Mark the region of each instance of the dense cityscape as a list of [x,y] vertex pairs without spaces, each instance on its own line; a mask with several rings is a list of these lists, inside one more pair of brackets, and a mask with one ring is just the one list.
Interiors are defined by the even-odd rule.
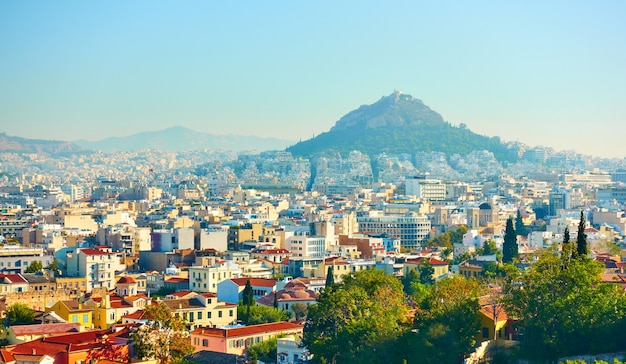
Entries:
[[[368,155],[355,150],[345,155],[329,152],[310,157],[296,157],[287,151],[235,152],[212,150],[171,152],[152,150],[108,153],[91,152],[54,155],[14,152],[1,152],[0,288],[4,315],[3,362],[176,362],[383,363],[555,361],[578,355],[607,354],[612,361],[625,347],[620,335],[626,310],[623,252],[626,227],[626,161],[602,159],[540,147],[526,148],[515,163],[499,162],[488,150],[448,157],[443,152]],[[556,291],[545,297],[533,289],[541,285]],[[555,316],[570,317],[556,323],[548,325]],[[613,307],[610,316],[604,309],[607,299]],[[598,311],[601,317],[586,317],[588,311]],[[527,311],[534,301],[542,307]],[[553,273],[550,263],[562,266]]]

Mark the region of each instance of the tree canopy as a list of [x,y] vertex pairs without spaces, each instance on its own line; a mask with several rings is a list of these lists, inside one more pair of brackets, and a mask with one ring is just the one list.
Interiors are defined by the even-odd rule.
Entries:
[[317,304],[310,306],[304,328],[303,342],[319,361],[324,360],[330,363],[366,362],[375,363],[386,363],[393,356],[394,344],[406,326],[407,320],[407,308],[402,285],[398,279],[379,270],[364,270],[344,276],[343,282],[336,285],[332,290],[324,290],[318,299]]
[[35,260],[33,260],[25,270],[24,272],[27,273],[35,273],[39,272],[43,270],[43,264],[41,261]]
[[26,325],[34,323],[35,318],[35,311],[27,305],[22,303],[15,303],[12,305],[7,307],[5,311],[4,324],[7,327],[15,325]]
[[517,276],[511,275],[505,288],[506,296],[505,302],[509,316],[518,318],[521,332],[524,338],[521,342],[523,354],[530,359],[543,361],[571,355],[610,352],[626,349],[626,342],[617,339],[626,327],[626,297],[620,286],[610,283],[602,283],[600,275],[603,271],[603,265],[590,259],[571,259],[548,252],[544,252],[537,262]]
[[416,306],[414,329],[404,333],[401,346],[405,351],[408,358],[419,358],[419,363],[450,363],[459,362],[465,353],[469,352],[475,343],[474,337],[479,331],[478,311],[479,307],[478,299],[484,289],[476,279],[467,279],[462,276],[454,276],[450,278],[446,278],[437,282],[428,289],[416,290],[413,296]]
[[189,333],[185,326],[185,322],[173,315],[167,305],[161,302],[157,304],[148,306],[144,309],[144,316],[150,321],[136,329],[131,333],[130,340],[136,357],[143,360],[152,359],[156,360],[161,364],[166,364],[182,360],[186,356],[194,352],[189,339]]
[[270,307],[263,305],[258,305],[250,306],[240,305],[238,308],[238,319],[247,325],[260,324],[266,323],[286,321],[290,319],[291,313],[278,308]]

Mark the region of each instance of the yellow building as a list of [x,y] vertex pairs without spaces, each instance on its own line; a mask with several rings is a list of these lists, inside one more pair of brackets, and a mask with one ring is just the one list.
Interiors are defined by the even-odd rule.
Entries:
[[64,320],[69,323],[77,323],[86,328],[93,328],[92,318],[93,308],[85,306],[76,300],[62,300],[45,309],[45,312],[48,313],[53,311]]
[[107,329],[122,319],[122,317],[136,312],[145,308],[149,300],[145,295],[133,296],[128,296],[123,298],[119,296],[106,294],[103,298],[94,298],[85,303],[86,306],[93,307],[93,316],[92,318],[94,327],[102,329]]
[[481,329],[475,338],[477,342],[497,339],[498,340],[502,339],[506,340],[510,335],[508,324],[508,316],[501,304],[495,304],[493,305],[484,305],[479,311],[479,316]]
[[334,282],[341,282],[344,275],[351,273],[351,269],[350,265],[344,258],[340,257],[329,257],[323,259],[321,263],[309,270],[305,269],[303,273],[303,277],[308,278],[322,277],[326,277],[328,272],[328,268],[332,266],[333,270],[333,276]]
[[446,275],[449,271],[449,263],[432,257],[428,258],[421,257],[416,259],[408,259],[404,264],[404,269],[403,271],[405,276],[412,270],[414,269],[419,272],[420,266],[425,263],[427,258],[434,271],[432,275],[432,279],[435,280],[442,276]]
[[86,277],[55,277],[56,287],[57,290],[72,291],[79,291],[84,292],[86,291],[87,281]]

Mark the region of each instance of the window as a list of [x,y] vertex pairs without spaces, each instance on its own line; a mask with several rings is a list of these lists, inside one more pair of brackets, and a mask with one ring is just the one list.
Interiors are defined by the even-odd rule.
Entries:
[[212,318],[212,312],[208,311],[207,314],[207,318],[210,319]]
[[72,321],[73,323],[77,323],[78,321],[78,316],[76,315],[72,315]]
[[222,311],[220,311],[222,310],[218,311],[218,317],[221,318],[222,316]]
[[87,314],[83,314],[83,323],[85,323],[89,322],[89,315]]
[[203,339],[202,341],[202,345],[203,347],[207,347],[209,346],[208,339]]
[[482,330],[482,337],[485,338],[489,338],[489,328],[485,327],[483,327]]
[[231,310],[233,309],[229,310],[229,316],[232,317],[233,317],[233,310]]
[[202,320],[203,312],[201,311],[200,310],[197,314],[197,316],[198,320]]

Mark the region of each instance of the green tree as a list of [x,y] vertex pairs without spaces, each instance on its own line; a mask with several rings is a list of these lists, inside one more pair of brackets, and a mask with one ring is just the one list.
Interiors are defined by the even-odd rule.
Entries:
[[573,245],[570,241],[570,237],[569,228],[570,227],[566,226],[564,231],[561,251],[561,255],[564,267],[568,267],[567,266],[570,260],[574,254],[574,249]]
[[273,307],[275,308],[279,308],[279,304],[277,292],[276,290],[274,293],[273,291]]
[[144,309],[144,315],[149,322],[141,326],[133,331],[130,336],[130,340],[136,357],[143,360],[156,360],[161,364],[167,364],[181,360],[186,356],[191,354],[194,350],[189,338],[189,332],[186,328],[184,322],[172,314],[167,305],[161,302],[157,303],[159,304],[148,306]]
[[325,288],[328,289],[332,288],[335,284],[334,279],[334,269],[332,265],[331,265],[327,268],[327,272],[326,279]]
[[580,213],[580,219],[578,227],[577,236],[577,244],[576,255],[579,257],[586,257],[588,253],[587,237],[585,231],[585,220],[584,215],[582,210]]
[[429,285],[434,283],[434,279],[433,276],[435,271],[433,267],[428,258],[424,258],[422,262],[419,266],[419,279],[420,283]]
[[[479,304],[478,300],[484,289],[476,279],[467,279],[458,275],[451,278],[445,278],[435,283],[426,291],[421,291],[419,297],[414,296],[416,307],[414,330],[405,331],[398,347],[402,349],[409,358],[418,357],[420,363],[455,363],[474,347],[474,337],[479,331],[480,326],[478,316]],[[440,349],[445,346],[445,350]]]
[[250,280],[248,279],[244,288],[242,292],[242,304],[245,306],[251,306],[255,305],[254,294],[253,296],[253,291]]
[[290,313],[278,308],[270,307],[263,305],[247,306],[241,304],[238,308],[238,318],[247,325],[286,321],[290,319]]
[[489,239],[484,242],[483,247],[483,254],[486,255],[490,255],[495,254],[499,251],[498,250],[495,240],[491,239]]
[[277,341],[279,337],[275,336],[267,340],[251,345],[246,348],[246,354],[249,359],[254,362],[257,360],[260,360],[266,363],[271,363],[276,362],[277,354]]
[[505,303],[509,316],[519,318],[520,328],[524,335],[521,345],[523,355],[529,359],[540,361],[556,361],[557,358],[572,355],[619,351],[623,349],[624,343],[614,339],[618,333],[626,328],[626,297],[617,285],[601,282],[601,274],[604,269],[603,265],[590,259],[572,259],[565,270],[561,258],[546,250],[530,268],[508,278],[505,287]]
[[412,284],[415,282],[419,282],[419,278],[420,278],[419,274],[416,269],[411,269],[401,278],[401,282],[403,285],[404,291],[407,295],[411,295],[413,293]]
[[518,251],[517,236],[515,230],[513,226],[513,222],[512,218],[508,218],[506,224],[504,240],[503,247],[503,256],[502,260],[504,263],[508,263],[512,262],[516,257],[517,259]]
[[379,270],[365,270],[345,275],[343,281],[332,290],[324,290],[318,298],[317,304],[309,306],[302,342],[316,358],[323,358],[331,363],[355,363],[359,362],[378,363],[393,362],[389,359],[398,355],[394,347],[396,341],[406,327],[407,311],[406,300],[402,285],[399,280]]
[[35,273],[39,272],[43,270],[43,264],[41,261],[35,260],[31,262],[27,268],[26,267],[25,273]]
[[515,228],[517,235],[522,236],[527,236],[528,234],[526,227],[523,222],[520,210],[518,208],[515,221]]
[[22,303],[14,303],[14,304],[6,308],[5,312],[4,323],[5,327],[17,325],[26,325],[34,323],[35,317],[35,311],[27,305]]
[[307,305],[303,303],[296,303],[292,304],[290,309],[293,311],[295,320],[301,320],[306,317],[308,309]]
[[60,271],[58,262],[56,258],[53,259],[53,260],[45,269],[51,272],[55,275],[56,275],[60,274]]

